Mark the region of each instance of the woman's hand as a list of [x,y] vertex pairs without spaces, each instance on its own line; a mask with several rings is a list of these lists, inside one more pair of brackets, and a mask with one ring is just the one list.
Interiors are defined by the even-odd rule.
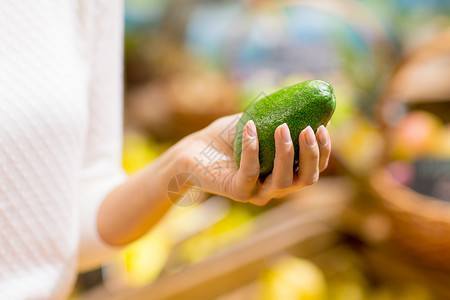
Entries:
[[258,139],[254,124],[250,120],[245,126],[243,132],[243,146],[240,167],[235,163],[233,148],[236,126],[241,114],[221,118],[215,121],[207,127],[189,136],[181,142],[182,156],[180,167],[183,171],[191,173],[199,179],[202,188],[209,192],[226,196],[241,202],[250,202],[257,205],[263,205],[273,198],[277,198],[301,189],[317,182],[320,171],[324,170],[327,166],[331,150],[331,143],[327,129],[321,126],[315,135],[310,126],[302,131],[299,137],[300,153],[298,171],[294,172],[294,150],[288,126],[284,124],[279,126],[275,131],[276,152],[273,171],[262,183],[259,177]]
[[328,132],[324,127],[319,128],[315,136],[311,128],[304,129],[299,136],[300,149],[299,170],[294,173],[293,169],[294,151],[288,128],[284,123],[275,130],[276,153],[273,172],[261,183],[259,175],[258,140],[255,127],[251,121],[245,125],[243,136],[243,148],[240,169],[235,162],[233,151],[234,135],[240,115],[234,115],[218,119],[207,127],[185,138],[146,167],[112,190],[105,198],[99,210],[97,223],[99,233],[105,242],[112,245],[123,245],[140,237],[163,217],[174,201],[168,194],[168,188],[178,173],[190,173],[198,178],[203,189],[209,192],[223,195],[242,202],[249,202],[259,205],[265,204],[272,198],[279,197],[315,183],[318,179],[319,172],[326,168],[331,150]]

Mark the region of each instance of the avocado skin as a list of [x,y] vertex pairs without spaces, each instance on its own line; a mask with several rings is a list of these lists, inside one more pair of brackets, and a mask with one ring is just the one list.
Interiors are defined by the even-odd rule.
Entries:
[[276,128],[284,123],[288,125],[295,151],[294,160],[294,164],[298,163],[299,157],[299,136],[301,131],[309,125],[316,132],[320,125],[326,125],[334,113],[336,102],[334,91],[330,84],[321,80],[310,80],[294,85],[285,88],[267,96],[252,104],[248,107],[241,117],[236,127],[236,133],[234,141],[234,149],[235,159],[239,167],[240,163],[242,146],[242,135],[244,126],[249,120],[253,120],[256,127],[259,143],[260,176],[265,176],[272,172],[274,163],[275,153],[275,144],[274,133]]

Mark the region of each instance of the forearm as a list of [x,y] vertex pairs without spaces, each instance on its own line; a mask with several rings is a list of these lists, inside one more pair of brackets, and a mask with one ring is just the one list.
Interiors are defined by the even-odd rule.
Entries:
[[180,172],[180,160],[181,146],[177,144],[152,163],[142,170],[131,177],[125,182],[113,190],[104,200],[99,210],[97,227],[100,235],[106,243],[113,245],[122,245],[130,242],[140,237],[159,221],[173,204],[168,197],[167,188],[170,181],[176,174]]

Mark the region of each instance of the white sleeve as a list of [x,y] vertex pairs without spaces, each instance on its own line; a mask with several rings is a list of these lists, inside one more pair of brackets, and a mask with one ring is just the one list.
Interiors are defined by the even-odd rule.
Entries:
[[116,252],[119,247],[108,246],[100,237],[97,228],[97,218],[98,210],[105,197],[110,191],[124,180],[126,176],[121,166],[123,122],[122,124],[123,102],[123,69],[122,65],[123,53],[123,4],[121,0],[97,0],[92,2],[85,1],[89,7],[89,25],[87,38],[88,42],[87,52],[90,63],[89,112],[89,121],[85,152],[79,182],[79,196],[76,202],[79,204],[80,228],[79,269],[84,270],[97,266]]

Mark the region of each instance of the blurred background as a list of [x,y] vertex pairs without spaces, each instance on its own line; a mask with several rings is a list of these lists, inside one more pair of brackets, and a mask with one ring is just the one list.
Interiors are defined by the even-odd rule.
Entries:
[[140,240],[122,250],[110,264],[79,276],[72,299],[219,299],[223,300],[276,299],[450,299],[450,2],[445,0],[328,0],[292,1],[258,0],[125,0],[125,95],[124,168],[131,174],[148,164],[181,138],[204,127],[219,117],[239,112],[260,95],[309,79],[324,79],[335,87],[337,107],[329,128],[332,137],[333,151],[330,165],[316,185],[262,207],[236,203],[222,197],[206,195],[201,203],[186,207],[174,206],[161,223]]

